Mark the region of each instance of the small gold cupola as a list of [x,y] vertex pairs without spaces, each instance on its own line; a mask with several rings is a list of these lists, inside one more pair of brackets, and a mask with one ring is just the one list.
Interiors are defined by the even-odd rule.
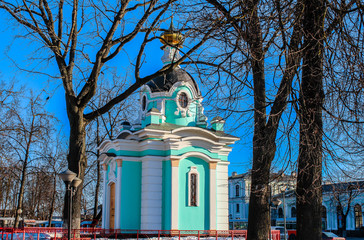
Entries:
[[[174,28],[173,23],[173,17],[172,15],[171,22],[169,29],[163,32],[160,37],[160,40],[163,45],[161,48],[164,52],[164,54],[161,59],[164,65],[172,64],[178,61],[181,57],[179,50],[182,46],[184,40],[184,36],[177,30]],[[179,66],[176,67],[179,68]]]
[[160,37],[160,40],[163,45],[161,48],[163,49],[167,46],[169,46],[177,48],[182,48],[183,40],[183,36],[179,31],[174,28],[173,22],[173,18],[172,17],[171,22],[169,29],[163,32]]

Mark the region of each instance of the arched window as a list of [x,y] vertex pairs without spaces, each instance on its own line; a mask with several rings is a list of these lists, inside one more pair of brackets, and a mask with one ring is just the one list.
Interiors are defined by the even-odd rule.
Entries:
[[281,208],[279,208],[278,211],[278,218],[283,218],[284,217],[283,213],[283,209]]
[[142,110],[145,111],[146,109],[147,104],[146,99],[146,98],[145,94],[142,98]]
[[358,229],[360,229],[363,225],[363,219],[361,206],[358,204],[357,203],[354,207],[355,224],[355,228]]
[[239,185],[236,185],[235,188],[235,193],[236,197],[239,197],[240,195],[240,189]]
[[198,206],[199,204],[199,175],[196,167],[192,166],[188,174],[188,206]]
[[296,217],[296,209],[297,208],[293,207],[291,209],[291,216],[292,218]]
[[190,186],[191,190],[190,191],[190,206],[197,206],[197,174],[191,174],[190,179]]

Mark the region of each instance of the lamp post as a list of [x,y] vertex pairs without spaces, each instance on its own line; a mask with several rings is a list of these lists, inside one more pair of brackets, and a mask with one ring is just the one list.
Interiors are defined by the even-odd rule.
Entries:
[[[270,219],[272,223],[271,214],[271,207],[274,206],[275,208],[283,202],[281,201],[277,198],[274,198],[270,200],[269,206],[270,218]],[[270,231],[269,238],[271,240],[272,235],[271,234],[271,233]],[[269,230],[271,231],[271,229]]]
[[284,239],[287,240],[287,236],[286,231],[287,233],[286,222],[286,213],[285,198],[285,194],[287,187],[288,186],[284,186],[281,188],[281,192],[283,196],[283,208],[284,224]]
[[59,174],[60,178],[63,180],[66,185],[66,196],[68,196],[67,202],[68,204],[68,239],[71,240],[72,219],[72,198],[77,189],[77,187],[81,184],[82,180],[77,177],[76,178],[77,174],[68,169],[63,172]]

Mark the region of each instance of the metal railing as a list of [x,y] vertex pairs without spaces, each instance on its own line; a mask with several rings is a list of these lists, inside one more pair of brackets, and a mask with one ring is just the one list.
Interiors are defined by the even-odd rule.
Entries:
[[[118,239],[131,239],[142,240],[146,239],[165,240],[240,240],[245,240],[247,237],[247,230],[135,230],[113,229],[89,228],[83,228],[79,229],[73,229],[70,236],[75,240]],[[67,239],[67,229],[61,228],[54,228],[40,227],[34,228],[26,227],[21,229],[9,228],[0,228],[0,234],[1,240],[63,240]],[[280,240],[280,230],[271,230],[271,240]]]

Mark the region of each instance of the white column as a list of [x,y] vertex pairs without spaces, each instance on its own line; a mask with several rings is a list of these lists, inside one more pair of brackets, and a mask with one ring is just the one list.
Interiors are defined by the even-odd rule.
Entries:
[[[218,162],[216,169],[216,202],[216,230],[229,230],[229,213],[235,218],[234,204],[236,204],[237,199],[230,203],[230,212],[229,211],[229,186],[228,177],[228,163],[222,162]],[[238,202],[242,205],[240,206],[241,216],[244,217],[244,213],[245,211],[243,202]]]
[[216,230],[216,169],[217,163],[210,162],[209,166],[210,174],[210,230]]
[[179,194],[178,196],[179,187],[178,189],[179,183],[179,167],[178,169],[179,164],[179,160],[177,159],[171,159],[171,230],[177,230],[179,229],[178,224],[178,211],[179,205],[178,200]]
[[106,177],[107,169],[107,165],[105,164],[103,164],[103,176],[104,186],[103,195],[102,212],[102,228],[106,228],[106,215],[107,209],[106,210],[107,201],[106,203],[107,189],[107,181]]
[[154,230],[158,230],[162,229],[162,159],[159,157],[144,157],[142,161],[142,182],[141,205],[141,229]]
[[120,159],[116,159],[117,163],[117,180],[115,192],[116,196],[115,197],[115,229],[121,229],[121,220],[120,222],[121,214],[121,186],[122,168],[122,159],[118,158]]

